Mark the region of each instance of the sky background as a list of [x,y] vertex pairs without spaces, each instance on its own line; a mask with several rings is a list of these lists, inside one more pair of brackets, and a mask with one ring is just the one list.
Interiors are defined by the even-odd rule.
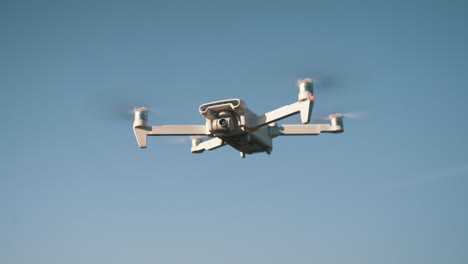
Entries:
[[[468,150],[466,111],[468,64],[468,3],[461,1],[201,1],[0,1],[0,114],[3,120],[0,124],[0,262],[5,264],[28,263],[169,263],[173,264],[204,263],[466,263],[468,259]],[[150,137],[147,150],[138,149],[132,130],[132,117],[121,118],[130,107],[143,105],[151,107],[150,124],[204,124],[197,107],[202,103],[229,98],[241,98],[257,114],[297,101],[296,80],[305,77],[317,78],[314,116],[333,113],[361,112],[365,118],[345,120],[345,133],[312,137],[281,137],[275,139],[272,154],[249,155],[243,160],[233,148],[226,147],[198,155],[190,154],[190,142],[183,138]],[[281,123],[298,123],[300,118],[292,117]]]

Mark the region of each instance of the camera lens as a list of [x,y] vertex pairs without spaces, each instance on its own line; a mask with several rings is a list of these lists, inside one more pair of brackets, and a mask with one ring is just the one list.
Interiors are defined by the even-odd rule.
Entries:
[[218,124],[222,126],[222,127],[226,127],[228,123],[226,119],[222,118],[220,120],[219,118]]

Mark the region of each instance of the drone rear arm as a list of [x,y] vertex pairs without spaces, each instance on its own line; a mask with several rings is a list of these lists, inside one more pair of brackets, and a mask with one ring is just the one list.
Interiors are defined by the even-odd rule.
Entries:
[[318,135],[321,133],[343,133],[343,126],[334,126],[327,124],[314,124],[312,125],[283,125],[278,127],[274,127],[270,129],[270,136],[273,137],[288,135]]
[[170,136],[174,135],[183,136],[202,136],[206,135],[206,129],[204,125],[165,125],[161,126],[154,126],[150,127],[144,126],[134,126],[134,131],[138,144],[140,148],[146,148],[147,144],[147,136]]
[[344,129],[342,117],[341,115],[335,115],[331,117],[330,124],[322,124],[300,125],[289,125],[275,126],[271,126],[269,133],[272,138],[279,136],[288,135],[318,135],[321,133],[343,133]]

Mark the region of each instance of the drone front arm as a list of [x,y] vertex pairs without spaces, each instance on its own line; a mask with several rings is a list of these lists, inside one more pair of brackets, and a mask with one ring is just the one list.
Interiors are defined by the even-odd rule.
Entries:
[[146,148],[147,144],[147,136],[202,136],[207,135],[205,125],[165,125],[161,126],[154,126],[150,127],[142,126],[135,126],[134,131],[138,144],[140,148]]
[[200,141],[202,140],[198,138],[194,138],[193,140],[192,138],[192,145],[191,152],[194,153],[201,153],[205,151],[206,150],[213,150],[217,148],[221,147],[225,145],[225,142],[219,138],[214,138],[204,141]]

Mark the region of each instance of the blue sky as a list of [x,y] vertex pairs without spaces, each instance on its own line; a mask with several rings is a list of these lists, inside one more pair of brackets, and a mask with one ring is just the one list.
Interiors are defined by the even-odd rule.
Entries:
[[[468,164],[466,111],[468,59],[468,5],[463,1],[90,1],[89,1],[2,1],[0,9],[1,128],[0,205],[0,263],[9,263],[420,263],[466,263],[468,243]],[[362,112],[366,118],[345,120],[345,134],[310,137],[285,137],[275,139],[272,155],[250,155],[242,160],[234,149],[226,147],[199,155],[190,154],[190,143],[176,138],[150,138],[147,150],[138,149],[132,130],[132,119],[118,118],[125,107],[145,105],[152,108],[150,124],[204,124],[197,110],[201,103],[228,98],[242,98],[254,112],[261,113],[297,100],[296,80],[305,77],[317,78],[315,113],[320,115],[338,112]],[[300,119],[293,117],[281,123],[297,123]]]

